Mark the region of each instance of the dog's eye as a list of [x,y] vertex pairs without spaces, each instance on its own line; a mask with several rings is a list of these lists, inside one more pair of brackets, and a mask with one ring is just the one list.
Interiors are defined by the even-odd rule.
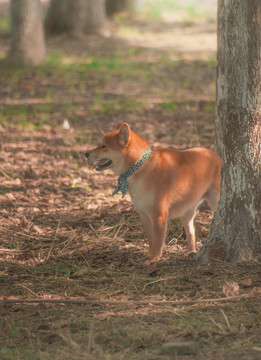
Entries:
[[101,147],[103,149],[107,147],[106,145],[102,144]]

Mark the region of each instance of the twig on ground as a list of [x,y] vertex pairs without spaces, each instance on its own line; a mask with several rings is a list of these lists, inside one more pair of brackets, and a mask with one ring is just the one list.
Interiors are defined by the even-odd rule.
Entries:
[[81,255],[87,265],[87,266],[89,269],[90,271],[91,267],[89,263],[85,257],[83,253],[81,253]]
[[6,173],[1,167],[0,170],[0,171],[3,175],[5,177],[9,180],[13,180],[13,178]]
[[151,285],[162,281],[166,281],[169,279],[165,278],[161,278],[163,279],[159,279],[148,282],[145,284],[142,290],[143,293],[144,291],[148,285]]
[[14,249],[0,248],[0,253],[3,252],[19,252],[20,250],[18,249]]
[[[15,234],[18,235],[19,235],[30,238],[35,239],[36,237],[35,235],[31,235],[20,232],[17,232],[16,230]],[[5,231],[9,233],[13,233],[14,232],[10,230],[1,226],[0,225],[0,229]],[[42,237],[41,235],[40,239],[43,240],[48,240],[50,239],[46,237]]]
[[67,240],[63,243],[64,245],[63,249],[59,252],[62,252],[68,247],[70,243],[76,239],[79,234],[80,233],[78,233],[74,235],[71,239]]
[[22,284],[19,284],[17,285],[25,289],[30,292],[35,296],[37,294],[34,292],[26,286]]
[[2,297],[0,299],[0,303],[9,304],[21,303],[22,304],[42,303],[65,304],[91,305],[171,305],[175,306],[184,305],[192,305],[196,304],[205,303],[221,302],[238,300],[247,296],[243,294],[241,295],[233,296],[229,297],[217,298],[204,299],[192,300],[149,300],[143,301],[135,300],[117,301],[103,300],[91,299],[87,300],[83,299],[61,299],[63,298],[55,299],[6,299]]
[[47,262],[49,258],[53,248],[56,240],[57,238],[58,232],[60,227],[61,221],[61,219],[60,219],[57,226],[55,234],[54,239],[47,255],[45,260],[43,261],[46,262]]
[[218,323],[211,317],[210,318],[210,319],[218,328],[221,332],[222,334],[226,334],[226,332],[222,326],[222,325]]
[[222,310],[224,309],[220,309],[221,312],[223,316],[228,327],[230,332],[232,331],[232,329],[227,317],[224,311]]

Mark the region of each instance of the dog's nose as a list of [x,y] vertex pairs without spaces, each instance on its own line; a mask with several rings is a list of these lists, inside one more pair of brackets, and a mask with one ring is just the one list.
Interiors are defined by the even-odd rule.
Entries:
[[90,154],[89,152],[86,152],[85,155],[88,159]]

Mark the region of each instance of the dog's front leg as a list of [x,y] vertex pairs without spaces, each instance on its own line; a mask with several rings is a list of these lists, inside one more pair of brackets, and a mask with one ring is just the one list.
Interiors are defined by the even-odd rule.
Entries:
[[159,214],[155,214],[155,215],[148,213],[139,212],[140,217],[141,221],[146,233],[149,244],[150,259],[148,260],[148,264],[156,262],[160,259],[164,245],[165,238],[166,234],[167,219],[167,215]]
[[152,231],[153,227],[152,222],[148,215],[146,213],[140,212],[139,213],[141,222],[144,228],[146,233],[147,239],[149,243],[150,244],[152,237]]
[[152,218],[152,235],[150,239],[149,238],[150,258],[149,263],[153,263],[158,261],[161,257],[164,246],[166,233],[167,225],[167,221],[168,215],[165,211],[160,213],[155,214]]

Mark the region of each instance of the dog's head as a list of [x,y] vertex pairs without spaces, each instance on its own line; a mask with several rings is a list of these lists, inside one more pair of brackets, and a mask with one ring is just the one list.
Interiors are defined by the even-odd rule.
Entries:
[[126,123],[118,122],[115,130],[110,132],[105,135],[101,143],[101,145],[86,153],[85,155],[88,159],[89,164],[94,167],[98,171],[102,171],[111,168],[115,173],[120,174],[125,171],[126,166],[128,166],[127,162],[128,162],[126,150],[130,141],[131,135],[131,131],[129,125]]

